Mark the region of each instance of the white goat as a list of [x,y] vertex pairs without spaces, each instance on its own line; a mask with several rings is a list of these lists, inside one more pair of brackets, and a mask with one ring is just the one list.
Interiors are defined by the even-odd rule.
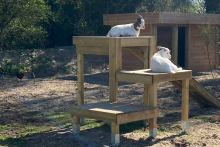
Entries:
[[145,22],[142,16],[140,14],[139,17],[138,17],[136,22],[133,24],[132,22],[131,24],[117,25],[112,28],[111,29],[108,33],[107,36],[110,37],[138,37],[140,33],[140,29],[145,29]]
[[183,69],[181,67],[179,68],[170,61],[171,57],[170,51],[169,49],[164,47],[160,47],[158,52],[154,54],[151,60],[151,71],[156,72],[157,72],[174,73]]

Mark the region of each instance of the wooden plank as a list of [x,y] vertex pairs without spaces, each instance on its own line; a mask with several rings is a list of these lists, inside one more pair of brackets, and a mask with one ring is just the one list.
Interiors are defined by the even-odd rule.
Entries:
[[[154,83],[150,84],[150,94],[149,99],[150,97],[149,101],[149,105],[152,107],[157,107],[157,83]],[[156,128],[157,126],[156,127],[157,123],[157,117],[155,116],[154,118],[150,118],[149,121],[150,128]]]
[[218,31],[220,30],[216,28],[218,27],[219,28],[219,26],[216,26],[215,31],[215,69],[218,69],[219,65],[219,47],[218,40],[219,42],[219,38]]
[[102,111],[98,111],[86,109],[82,109],[74,107],[71,107],[70,110],[70,114],[73,116],[75,116],[89,118],[103,120],[107,121],[116,122],[116,114],[103,112]]
[[91,54],[104,55],[108,55],[109,53],[109,49],[108,51],[109,46],[95,46],[97,47],[89,46],[76,46],[76,52],[80,54]]
[[159,109],[157,108],[155,109],[145,110],[134,112],[123,114],[118,114],[117,117],[117,124],[128,123],[128,122],[132,122],[140,120],[142,120],[150,118],[158,117],[159,115]]
[[[149,65],[152,65],[151,64],[151,59],[153,55],[157,52],[156,47],[156,39],[157,38],[153,37],[151,38],[150,39],[149,55]],[[149,67],[150,67],[151,66],[149,66]]]
[[188,120],[189,112],[189,79],[185,79],[187,80],[182,80],[182,116],[181,120],[185,120],[184,121]]
[[121,45],[122,47],[137,46],[149,46],[149,39],[147,38],[143,38],[137,37],[139,38],[135,37],[137,38],[132,38],[126,37],[128,38],[123,37],[122,39],[121,37]]
[[192,77],[192,71],[188,70],[184,70],[177,72],[174,74],[171,73],[163,74],[154,75],[153,80],[153,82],[161,82],[170,81],[174,81],[186,79],[191,79]]
[[119,134],[119,124],[115,123],[116,122],[111,122],[111,134]]
[[152,76],[141,75],[129,74],[128,74],[117,72],[116,75],[116,80],[119,81],[124,82],[137,83],[148,84],[152,83]]
[[77,68],[78,66],[77,71],[78,87],[78,105],[83,105],[84,103],[84,55],[82,54],[77,54]]
[[172,55],[172,59],[177,63],[178,59],[178,25],[174,25],[176,26],[172,27],[172,53],[173,51]]
[[105,101],[107,102],[93,103],[87,104],[75,106],[73,107],[80,109],[86,109],[103,112],[108,113],[116,114],[129,113],[133,111],[139,111],[153,109],[155,108],[146,106],[139,105],[135,105],[127,103],[113,102]]
[[193,79],[191,80],[190,81],[190,86],[192,86],[195,90],[196,88],[197,92],[209,101],[213,103],[213,104],[219,108],[220,108],[220,100],[219,100],[211,93],[200,84],[194,79]]
[[79,37],[73,36],[73,44],[75,44],[77,46],[109,46],[109,37],[103,36],[81,36]]
[[112,102],[117,101],[117,97],[118,93],[117,94],[118,82],[117,84],[115,76],[116,68],[116,49],[115,51],[116,38],[110,38],[109,41],[109,101]]
[[122,51],[121,42],[121,38],[109,38],[109,98],[110,102],[117,102],[118,100],[118,81],[116,79],[116,71],[122,69]]

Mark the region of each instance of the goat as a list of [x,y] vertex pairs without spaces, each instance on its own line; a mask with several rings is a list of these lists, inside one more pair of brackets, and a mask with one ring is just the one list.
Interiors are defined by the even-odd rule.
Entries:
[[179,68],[170,61],[171,57],[170,50],[168,48],[164,47],[157,47],[157,50],[160,50],[156,53],[155,53],[151,59],[151,67],[150,67],[152,72],[158,72],[173,73],[177,73],[175,72],[179,71],[183,69],[180,67]]
[[140,33],[140,29],[145,29],[145,22],[142,16],[140,15],[139,15],[136,22],[134,24],[132,23],[129,24],[117,25],[110,29],[110,30],[107,35],[109,37],[138,37]]

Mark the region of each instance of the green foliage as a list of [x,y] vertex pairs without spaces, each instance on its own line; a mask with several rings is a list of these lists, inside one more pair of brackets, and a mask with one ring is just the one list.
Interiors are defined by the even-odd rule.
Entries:
[[47,21],[48,18],[47,18],[50,13],[49,8],[49,6],[45,5],[45,4],[44,0],[12,0],[8,1],[1,1],[0,4],[0,49],[2,50],[11,49],[15,49],[20,48],[18,49],[38,47],[39,42],[39,38],[45,38],[47,34],[45,30],[42,26],[43,22]]
[[175,12],[192,13],[204,13],[204,0],[143,0],[140,6],[137,7],[137,12]]
[[205,0],[205,4],[206,12],[209,13],[214,13],[219,14],[220,12],[220,0]]

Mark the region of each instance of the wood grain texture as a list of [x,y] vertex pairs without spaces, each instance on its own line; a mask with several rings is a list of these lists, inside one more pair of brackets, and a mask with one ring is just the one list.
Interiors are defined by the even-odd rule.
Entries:
[[78,105],[83,105],[84,103],[84,55],[82,54],[77,54],[77,68],[78,66],[77,71],[78,88]]

